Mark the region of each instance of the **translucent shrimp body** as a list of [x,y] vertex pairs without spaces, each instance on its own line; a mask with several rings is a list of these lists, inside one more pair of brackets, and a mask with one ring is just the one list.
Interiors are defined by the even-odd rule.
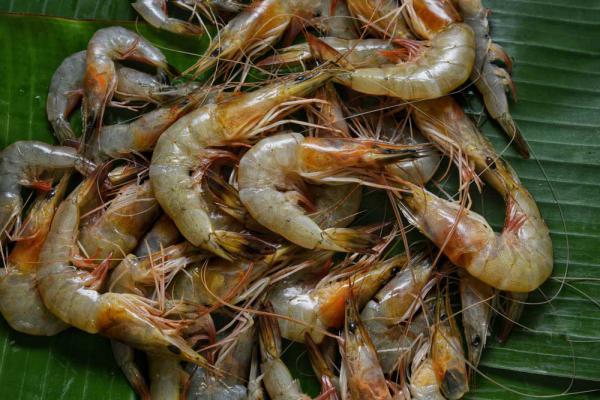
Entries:
[[[385,282],[392,276],[395,270],[403,266],[406,261],[406,256],[397,256],[384,261],[377,261],[347,279],[316,284],[321,278],[320,274],[298,273],[276,284],[269,292],[269,298],[276,313],[307,323],[302,325],[291,320],[279,319],[279,324],[282,336],[287,339],[298,342],[304,342],[306,333],[309,333],[315,343],[321,343],[324,337],[323,331],[329,328],[342,326],[344,319],[344,305],[349,296],[352,286],[359,308],[367,303],[381,286]],[[313,258],[319,258],[316,254]]]
[[42,173],[49,170],[55,170],[75,168],[84,174],[88,174],[95,168],[94,164],[78,154],[76,149],[68,147],[54,146],[39,141],[18,141],[8,146],[0,152],[0,242],[3,237],[13,226],[21,211],[23,205],[20,193],[21,186],[34,185]]
[[[168,325],[156,316],[156,312],[143,297],[128,294],[108,293],[101,294],[89,287],[97,283],[97,278],[90,273],[73,267],[69,260],[75,244],[79,226],[80,208],[90,193],[95,187],[94,179],[88,179],[60,205],[41,253],[40,259],[44,260],[37,273],[39,291],[46,307],[63,321],[89,333],[99,333],[147,351],[165,354],[174,354],[183,360],[209,367],[205,359],[194,351],[173,329],[176,325]],[[166,324],[162,328],[158,324]]]
[[136,248],[141,237],[151,226],[160,213],[160,209],[153,194],[149,180],[141,184],[135,182],[126,186],[121,189],[106,211],[99,216],[88,221],[81,228],[78,239],[81,246],[89,257],[101,261],[108,257],[114,258],[109,262],[110,267],[118,264],[120,258],[124,257]]
[[356,304],[351,296],[346,302],[344,333],[343,358],[343,363],[346,373],[350,398],[354,400],[370,399],[377,400],[392,400],[380,363],[377,356],[377,352],[373,344],[366,328],[362,324]]
[[84,77],[83,120],[85,132],[90,132],[101,124],[104,109],[112,97],[117,85],[117,77],[115,61],[125,59],[142,62],[167,71],[172,70],[162,52],[148,41],[137,34],[122,27],[109,27],[97,31],[88,43],[86,63],[86,69]]
[[25,239],[18,241],[15,245],[6,261],[6,266],[0,270],[0,311],[7,322],[15,330],[32,335],[38,335],[51,336],[67,328],[66,324],[47,310],[37,290],[36,274],[41,248],[47,236],[54,213],[64,195],[69,177],[65,177],[56,189],[49,193],[39,196],[34,203],[24,224],[24,228],[21,234]]
[[61,144],[67,140],[75,138],[75,134],[68,120],[70,114],[80,102],[82,95],[83,79],[86,66],[86,51],[80,51],[68,57],[62,62],[53,75],[50,84],[46,107],[47,116],[48,120],[52,126],[56,137]]
[[335,77],[336,81],[359,92],[374,95],[383,95],[400,98],[406,100],[430,99],[440,97],[449,93],[463,83],[469,78],[475,58],[475,41],[472,29],[464,24],[456,23],[443,30],[428,42],[417,57],[407,62],[379,67],[359,68],[352,71],[341,73]]
[[241,159],[238,172],[238,179],[240,198],[254,219],[264,226],[300,246],[310,249],[320,249],[338,251],[359,251],[371,248],[373,238],[354,230],[319,226],[298,204],[303,195],[298,191],[298,181],[306,177],[313,180],[326,182],[330,179],[335,182],[334,173],[342,168],[363,168],[375,171],[382,168],[384,164],[394,162],[405,157],[406,148],[389,146],[373,141],[362,141],[341,138],[337,139],[307,138],[297,133],[285,133],[263,139],[249,150]]
[[501,160],[491,145],[450,97],[418,104],[414,119],[425,136],[436,141],[441,149],[449,154],[451,149],[443,138],[450,138],[475,165],[477,170],[504,198],[506,205],[506,217],[503,232],[497,235],[484,218],[473,211],[462,209],[459,205],[440,198],[422,188],[409,184],[411,194],[403,199],[407,205],[406,214],[412,223],[441,248],[453,263],[464,268],[473,276],[497,289],[518,292],[529,292],[535,290],[551,275],[553,267],[553,251],[549,231],[532,196],[523,186],[510,166]]
[[193,24],[183,20],[169,17],[166,12],[167,6],[167,0],[138,0],[132,4],[132,7],[143,17],[145,21],[156,28],[179,34],[197,35],[201,35],[203,31],[202,27]]
[[191,175],[199,167],[205,157],[210,157],[212,151],[206,148],[213,146],[224,146],[250,140],[255,133],[258,126],[283,117],[285,113],[271,114],[274,108],[281,106],[285,102],[307,94],[316,89],[329,78],[328,74],[317,72],[315,76],[300,75],[296,80],[288,80],[270,85],[256,91],[242,94],[218,104],[208,104],[181,118],[160,136],[154,152],[150,168],[150,177],[158,201],[164,210],[173,220],[185,238],[196,246],[202,247],[226,259],[234,259],[236,250],[227,242],[233,238],[239,243],[245,240],[238,235],[218,228],[211,217],[209,205],[198,193],[202,188]]

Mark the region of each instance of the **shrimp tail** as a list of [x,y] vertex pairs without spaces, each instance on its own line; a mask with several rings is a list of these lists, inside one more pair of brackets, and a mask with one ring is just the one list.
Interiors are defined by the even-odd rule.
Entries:
[[523,311],[525,303],[529,293],[506,292],[506,296],[503,302],[504,303],[501,308],[501,313],[504,318],[501,324],[497,337],[498,342],[505,343],[509,337],[514,327],[517,323]]
[[244,223],[248,217],[248,212],[241,201],[237,190],[220,176],[215,174],[208,175],[209,188],[212,194],[215,198],[215,204],[224,212],[239,222]]
[[275,246],[250,234],[221,230],[213,231],[214,240],[221,248],[227,258],[232,259],[236,259],[240,258],[251,259],[271,254],[277,250]]
[[519,129],[514,121],[512,117],[509,113],[505,113],[496,118],[496,119],[502,128],[514,142],[516,146],[517,150],[522,157],[526,159],[530,158],[530,153],[528,145]]
[[375,246],[381,242],[381,238],[374,234],[369,233],[364,230],[359,229],[341,228],[331,228],[324,230],[323,234],[325,240],[330,242],[347,252],[372,253]]
[[114,358],[118,365],[133,388],[140,398],[142,400],[150,400],[150,393],[145,379],[142,373],[136,364],[134,358],[134,350],[133,348],[118,341],[112,340],[111,345]]
[[65,144],[70,143],[77,138],[70,124],[66,120],[62,118],[55,119],[55,128],[54,133],[57,139],[62,145],[67,145]]

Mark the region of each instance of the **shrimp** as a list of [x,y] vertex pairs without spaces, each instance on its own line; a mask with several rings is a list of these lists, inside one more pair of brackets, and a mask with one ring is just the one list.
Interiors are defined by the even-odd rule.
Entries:
[[492,118],[497,121],[504,131],[515,144],[520,154],[525,158],[529,158],[529,151],[528,146],[519,129],[515,123],[509,111],[507,92],[511,93],[515,99],[515,87],[510,75],[512,68],[512,62],[502,47],[490,40],[488,17],[489,11],[483,7],[481,0],[457,0],[458,7],[465,21],[475,32],[476,50],[476,59],[471,78],[477,88],[482,95],[487,110]]
[[452,2],[454,0],[403,0],[403,12],[409,25],[410,25],[412,30],[418,37],[426,39],[432,39],[435,35],[448,26],[454,23],[463,21]]
[[445,400],[445,397],[441,394],[440,389],[434,369],[431,357],[427,355],[430,349],[431,343],[428,341],[418,350],[413,360],[411,369],[410,384],[409,386],[411,394],[415,400]]
[[77,153],[76,149],[60,146],[53,146],[39,141],[19,141],[13,143],[5,148],[0,153],[0,243],[10,231],[19,218],[23,206],[23,202],[20,194],[21,186],[46,187],[47,183],[38,181],[40,176],[43,172],[50,170],[57,170],[74,168],[86,176],[96,167],[93,163]]
[[6,265],[0,272],[0,311],[7,322],[15,330],[32,335],[52,336],[67,328],[67,324],[57,318],[46,309],[38,293],[36,286],[36,270],[38,266],[40,252],[47,235],[54,213],[65,193],[69,178],[67,174],[54,190],[44,194],[40,194],[32,206],[23,227],[21,235],[23,239],[17,241],[6,261]]
[[193,72],[193,77],[197,76],[216,65],[220,60],[239,61],[243,57],[251,59],[270,49],[281,36],[290,24],[295,15],[309,16],[315,14],[320,7],[321,0],[256,0],[228,23],[225,27],[218,32],[217,37],[213,39],[204,56],[185,72]]
[[201,88],[201,84],[197,82],[190,82],[175,86],[166,84],[164,78],[153,75],[131,68],[116,64],[117,82],[117,86],[114,93],[116,99],[128,101],[141,101],[159,104],[165,103],[193,93]]
[[477,368],[484,348],[489,331],[490,323],[492,315],[492,303],[495,297],[494,291],[491,287],[472,277],[461,270],[459,272],[459,283],[462,311],[462,320],[468,352],[468,358],[472,368]]
[[468,377],[465,362],[464,352],[462,346],[462,338],[459,332],[452,314],[452,310],[450,304],[450,297],[446,287],[446,293],[443,297],[439,295],[436,310],[436,314],[437,320],[434,326],[431,342],[431,351],[432,365],[441,390],[445,397],[451,400],[462,398],[464,394],[468,392]]
[[46,241],[43,246],[40,258],[43,262],[37,270],[38,289],[46,307],[64,322],[89,333],[99,333],[146,351],[162,354],[174,354],[183,360],[210,368],[208,362],[191,348],[178,333],[186,326],[183,321],[168,320],[161,316],[159,311],[153,307],[151,302],[142,297],[130,294],[110,293],[101,294],[93,288],[99,286],[98,278],[91,273],[76,268],[69,262],[75,243],[79,227],[80,209],[94,191],[96,183],[96,179],[87,179],[59,206]]
[[243,321],[242,326],[232,333],[220,350],[214,365],[218,370],[226,372],[225,377],[218,377],[201,368],[197,368],[191,377],[189,385],[189,398],[202,399],[237,400],[247,400],[248,389],[245,383],[249,376],[252,353],[256,336],[256,328],[252,319],[248,315],[249,321]]
[[[396,49],[393,43],[387,40],[379,39],[346,39],[335,37],[321,37],[318,39],[332,48],[343,56],[344,60],[356,68],[371,67],[377,67],[381,65],[389,63],[389,58],[385,55],[385,51],[390,51]],[[258,62],[257,66],[261,67],[276,66],[295,66],[313,60],[314,55],[308,43],[300,43],[278,50],[276,54],[265,58]]]
[[523,187],[514,171],[500,158],[491,145],[481,134],[456,103],[450,97],[440,99],[420,103],[415,106],[414,118],[422,133],[448,154],[452,152],[452,146],[458,147],[469,159],[483,176],[504,198],[506,205],[505,225],[501,234],[496,234],[483,217],[472,211],[466,210],[451,202],[441,199],[424,189],[407,183],[409,194],[403,197],[405,216],[439,247],[455,265],[462,267],[479,280],[497,289],[518,292],[530,292],[540,286],[552,273],[553,263],[552,244],[548,229],[531,194]]
[[355,400],[368,399],[378,400],[381,399],[392,399],[380,364],[378,359],[376,350],[366,329],[362,323],[359,315],[358,306],[351,292],[349,297],[346,301],[345,310],[344,337],[342,357],[346,375],[350,398]]
[[145,234],[144,238],[140,241],[134,255],[139,257],[148,256],[149,254],[176,243],[181,238],[180,234],[172,220],[166,215],[166,214],[162,214],[150,230]]
[[131,123],[102,126],[96,148],[91,153],[100,158],[112,157],[117,158],[131,153],[151,151],[162,133],[177,120],[200,105],[211,102],[215,99],[214,91],[208,90],[202,90],[184,97],[168,106],[159,108],[143,115]]
[[121,27],[109,27],[98,30],[89,41],[87,50],[86,65],[83,84],[83,107],[82,111],[84,135],[88,135],[96,128],[101,126],[105,107],[110,101],[117,86],[117,78],[115,61],[126,59],[145,63],[168,72],[174,73],[174,68],[169,65],[161,51],[145,39],[133,32]]
[[346,1],[340,0],[322,0],[320,7],[319,27],[325,35],[342,39],[353,39],[358,37],[357,29],[354,18],[350,14]]
[[79,103],[83,94],[82,90],[83,84],[83,78],[86,66],[86,51],[80,51],[66,58],[62,62],[53,75],[51,79],[46,105],[46,109],[47,117],[53,129],[55,135],[60,144],[63,144],[69,140],[75,139],[76,135],[68,120],[68,117]]
[[[447,94],[462,84],[469,78],[475,58],[475,43],[473,31],[468,25],[458,23],[448,26],[429,41],[418,44],[420,50],[417,55],[406,62],[395,64],[388,64],[377,67],[356,68],[338,73],[335,77],[335,81],[362,93],[374,95],[383,95],[400,98],[404,100],[420,100],[437,98]],[[324,49],[317,49],[318,53],[324,53]],[[323,42],[314,47],[324,47]],[[336,60],[342,56],[336,55]]]
[[264,252],[265,244],[253,238],[215,226],[208,201],[198,195],[202,188],[191,175],[194,170],[201,165],[203,156],[209,158],[215,152],[206,148],[210,146],[225,146],[249,140],[263,130],[266,125],[278,120],[291,111],[290,106],[284,105],[299,96],[308,94],[330,78],[330,74],[322,72],[310,72],[298,76],[294,79],[286,79],[281,82],[271,84],[256,91],[241,94],[217,104],[207,104],[181,118],[161,135],[155,148],[150,167],[150,178],[158,201],[163,209],[173,220],[184,237],[196,246],[202,247],[225,259],[231,260],[240,255]]
[[117,265],[119,261],[119,254],[123,257],[135,249],[140,238],[152,225],[160,213],[160,209],[153,194],[149,180],[141,184],[134,182],[121,188],[118,194],[111,202],[109,207],[99,216],[94,216],[83,224],[79,232],[79,243],[87,256],[102,260],[112,256],[117,257],[108,261],[109,269]]
[[[261,315],[259,317],[259,339],[262,362],[261,366],[261,370],[263,374],[263,382],[270,399],[275,400],[309,400],[310,398],[303,393],[298,381],[294,379],[287,367],[280,358],[282,352],[281,335],[279,326],[276,320],[272,317]],[[265,307],[266,312],[273,312],[272,308],[268,302]]]
[[[384,373],[392,373],[402,361],[409,356],[414,345],[424,334],[427,328],[425,318],[418,318],[411,320],[410,316],[416,312],[419,300],[430,288],[435,281],[431,279],[434,264],[426,257],[415,257],[409,264],[394,277],[366,304],[361,313],[361,319],[371,338],[377,351]],[[408,319],[407,324],[399,324]]]
[[[295,320],[279,319],[279,324],[282,336],[287,339],[298,342],[303,342],[305,338],[305,333],[309,333],[316,344],[323,342],[324,331],[329,328],[342,326],[344,315],[344,302],[349,296],[351,287],[354,287],[354,294],[360,307],[367,303],[382,285],[406,263],[406,258],[403,254],[382,261],[373,256],[362,258],[355,267],[358,270],[347,279],[320,281],[323,275],[315,272],[299,272],[285,279],[273,286],[269,292],[269,299],[277,315],[284,315]],[[314,254],[311,258],[317,266],[320,258],[329,257],[329,253]],[[293,320],[305,321],[305,325],[298,323]]]
[[[345,228],[321,227],[307,215],[299,205],[305,196],[301,192],[301,178],[307,178],[317,182],[336,182],[336,173],[343,169],[345,174],[359,176],[363,169],[380,170],[386,164],[405,158],[414,158],[415,149],[404,146],[393,146],[374,141],[361,141],[339,138],[307,138],[297,133],[288,133],[265,138],[251,148],[241,159],[238,172],[238,180],[240,199],[254,219],[267,228],[279,234],[297,245],[310,249],[320,249],[345,252],[364,251],[371,248],[378,238],[361,231]],[[348,182],[350,178],[344,177],[337,182]]]
[[202,27],[193,24],[189,22],[169,17],[167,13],[167,0],[138,0],[131,4],[132,6],[142,17],[147,22],[154,27],[160,29],[178,34],[195,35],[201,35],[205,32]]
[[401,8],[398,7],[397,1],[393,0],[347,0],[347,4],[351,14],[355,17],[371,32],[377,36],[382,36],[386,38],[399,39],[409,39],[413,37],[402,15]]
[[506,342],[518,320],[520,319],[523,310],[528,297],[528,293],[509,292],[505,292],[503,296],[500,296],[501,303],[500,304],[501,314],[503,318],[497,337],[497,340],[501,343]]

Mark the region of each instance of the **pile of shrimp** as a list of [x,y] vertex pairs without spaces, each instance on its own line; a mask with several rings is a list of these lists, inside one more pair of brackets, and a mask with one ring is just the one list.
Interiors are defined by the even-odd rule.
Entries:
[[[183,73],[173,68],[160,49],[138,34],[121,27],[102,28],[93,35],[87,48],[66,58],[52,77],[47,100],[47,115],[58,145],[29,141],[14,142],[0,152],[0,236],[3,265],[0,274],[0,311],[12,329],[32,335],[53,336],[70,327],[109,337],[117,363],[141,399],[309,399],[282,358],[287,340],[304,346],[321,389],[318,399],[460,399],[468,392],[494,324],[499,340],[506,340],[528,297],[552,274],[553,256],[549,231],[532,196],[462,108],[460,93],[471,86],[479,90],[489,116],[498,123],[525,158],[529,156],[527,145],[510,114],[508,94],[513,91],[510,57],[490,37],[486,10],[478,0],[256,0],[250,5],[228,0],[180,0],[171,2],[190,13],[190,20],[178,20],[166,0],[138,0],[131,5],[150,25],[179,35],[212,35],[207,52]],[[505,200],[506,214],[502,231],[496,233],[484,217],[471,209],[471,189],[481,190],[487,183]],[[387,195],[388,219],[367,222],[361,203],[364,192]],[[124,123],[107,124],[116,108],[135,116]],[[458,179],[457,195],[450,195],[442,183]],[[71,126],[70,117],[81,109],[82,129]],[[147,368],[137,365],[144,353]]]

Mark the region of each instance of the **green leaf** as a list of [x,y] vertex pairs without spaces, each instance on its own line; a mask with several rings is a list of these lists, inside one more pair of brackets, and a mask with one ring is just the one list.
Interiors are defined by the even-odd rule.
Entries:
[[[493,37],[515,59],[514,78],[520,100],[510,109],[531,146],[534,157],[526,161],[517,156],[495,125],[480,114],[480,102],[471,96],[465,96],[474,117],[484,121],[482,129],[518,172],[524,184],[534,195],[551,230],[556,260],[554,277],[530,297],[531,305],[526,307],[520,324],[506,344],[500,346],[491,336],[482,361],[482,372],[468,397],[480,399],[525,398],[529,395],[557,395],[568,389],[578,392],[600,389],[600,308],[598,304],[600,297],[600,186],[597,175],[600,169],[600,5],[597,0],[492,0],[485,3],[494,10],[491,19]],[[19,139],[52,140],[44,109],[49,80],[55,69],[66,56],[84,48],[95,30],[114,23],[106,21],[85,21],[33,16],[0,15],[0,138],[0,147]],[[52,338],[35,338],[16,333],[0,322],[0,383],[2,398],[77,399],[110,399],[135,398],[114,362],[106,339],[71,330]],[[0,0],[0,11],[37,13],[71,18],[136,19],[127,1],[67,0]],[[205,43],[158,32],[142,23],[118,21],[119,25],[138,30],[154,42],[196,54],[201,53]],[[485,190],[478,207],[495,227],[501,229],[504,217],[503,205],[491,190]],[[286,360],[307,387],[314,392],[314,381],[305,375],[309,372],[301,346],[286,353]],[[166,51],[170,60],[182,69],[197,58],[177,51]],[[592,393],[568,397],[585,399],[598,397]],[[383,197],[374,197],[369,204],[377,204]]]

